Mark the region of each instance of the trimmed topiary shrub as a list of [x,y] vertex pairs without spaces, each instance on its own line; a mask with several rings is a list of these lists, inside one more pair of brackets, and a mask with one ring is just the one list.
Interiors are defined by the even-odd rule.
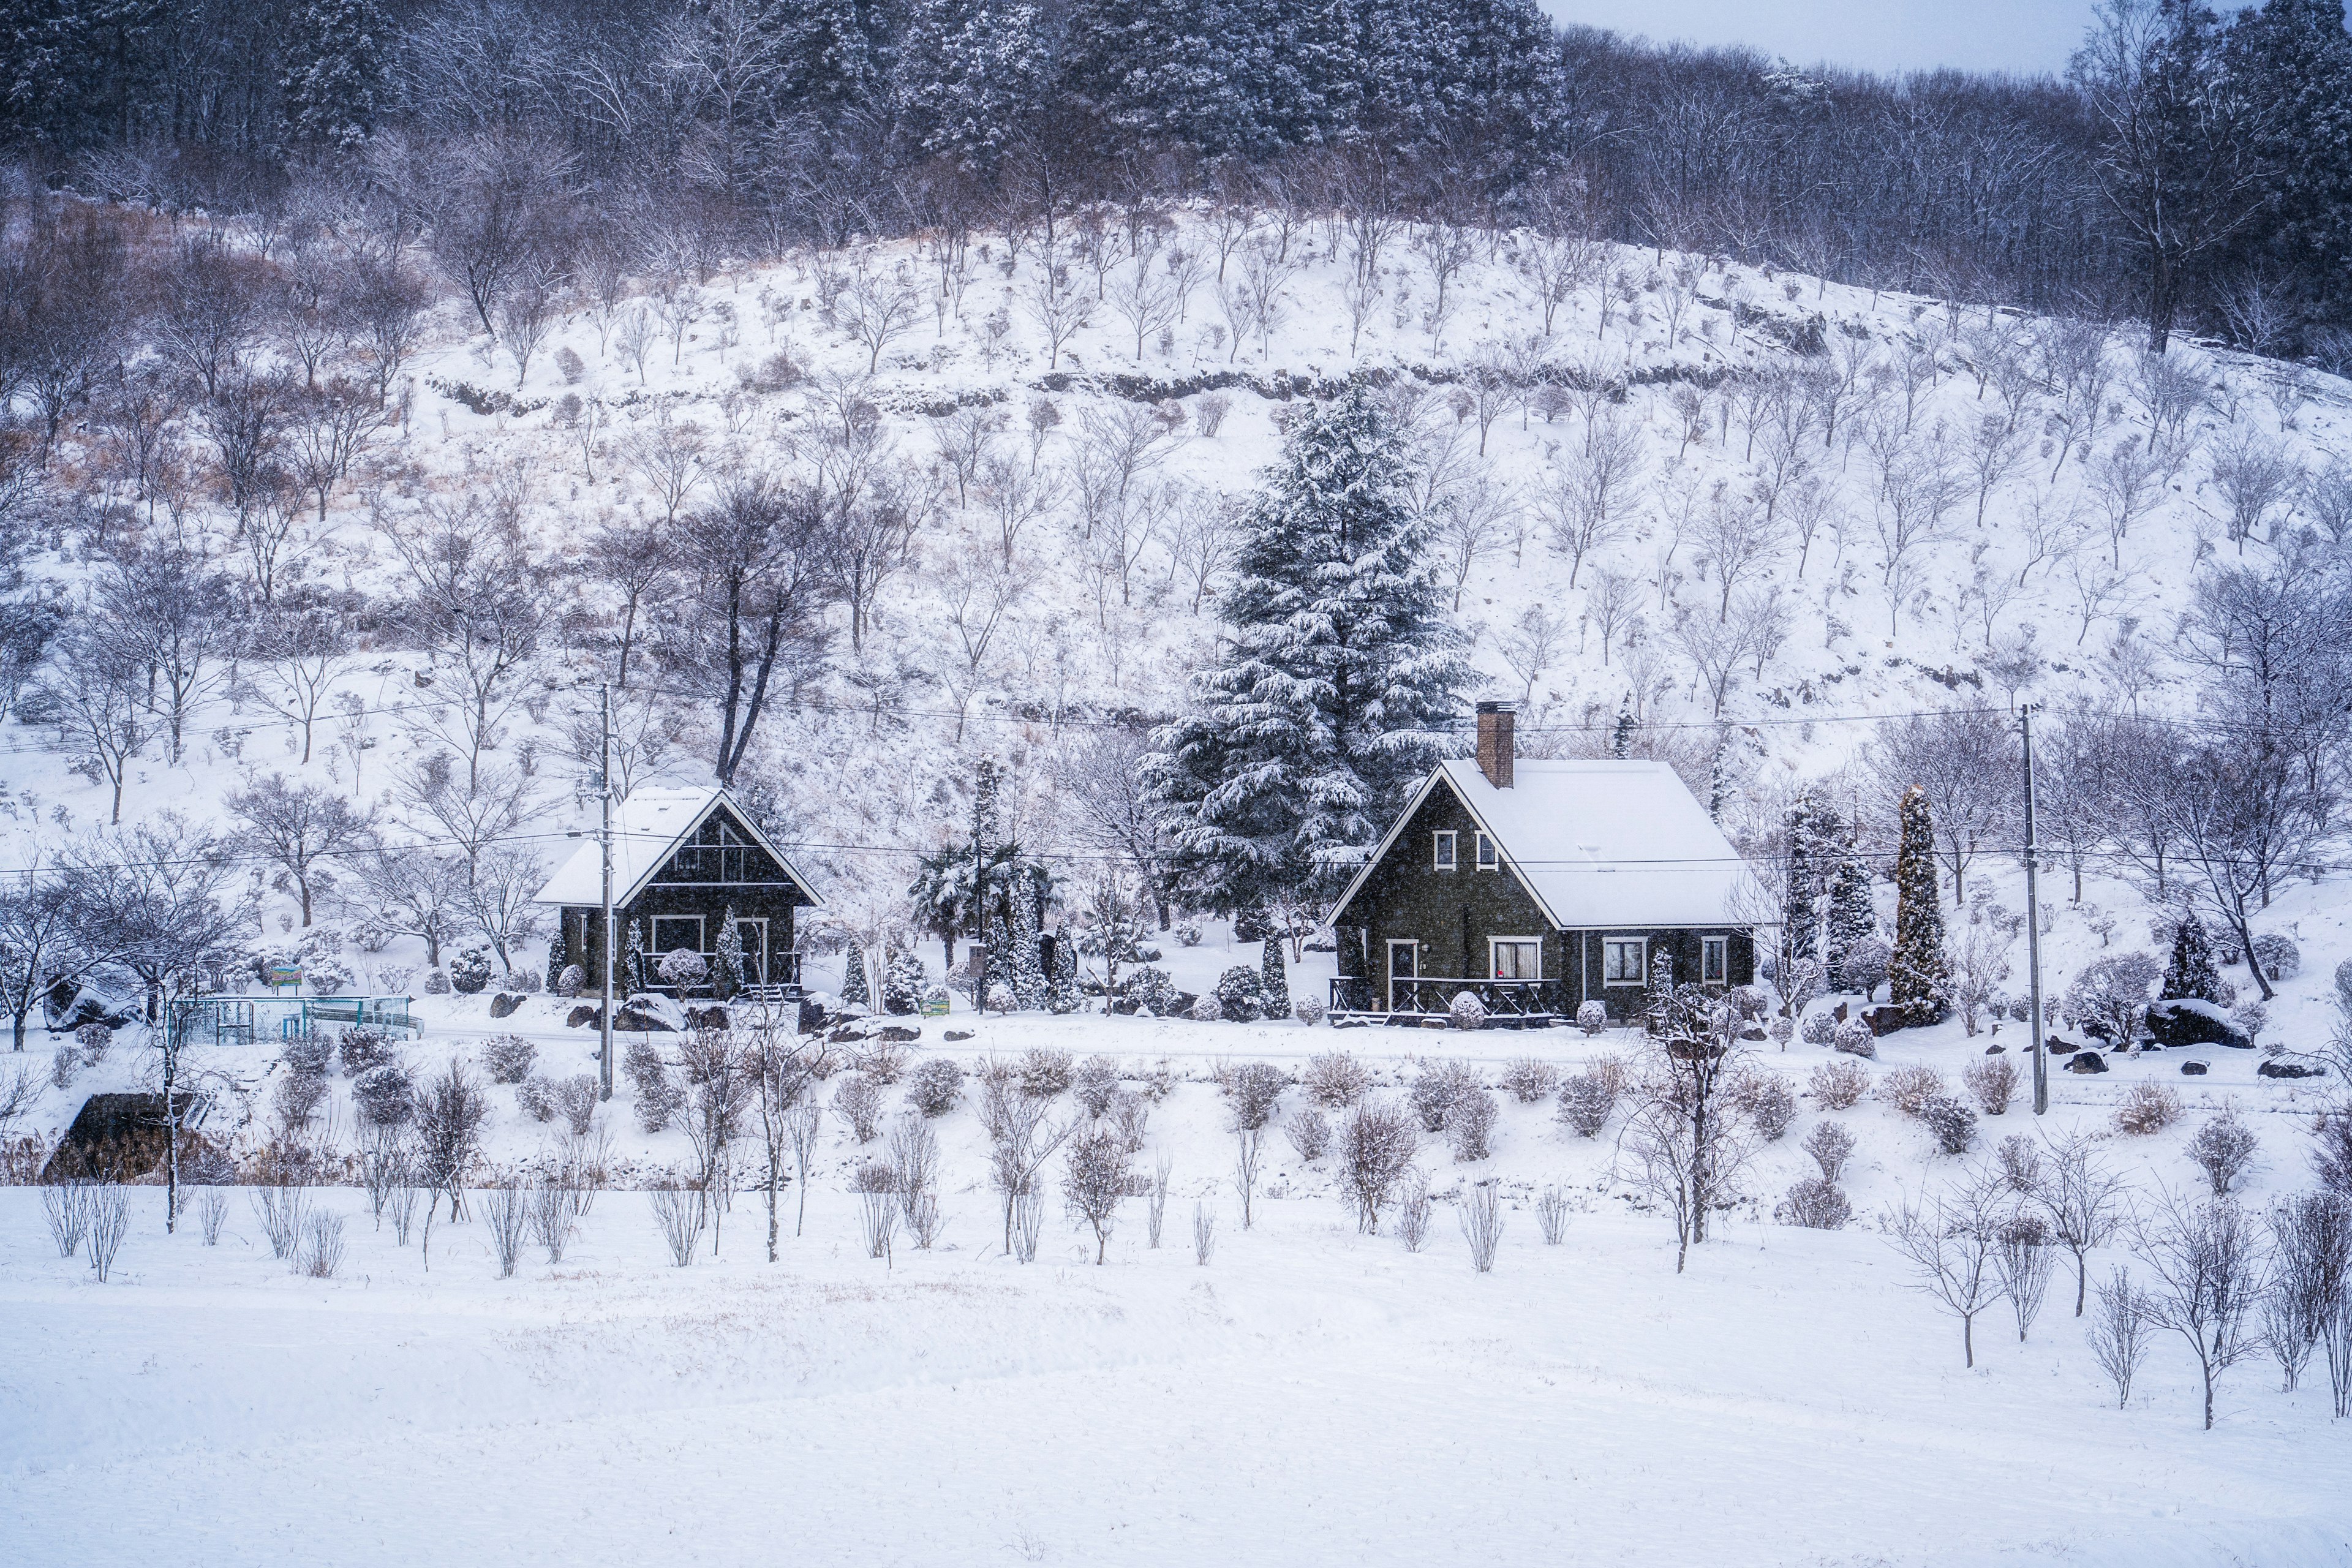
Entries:
[[1253,1022],[1263,1016],[1265,1010],[1264,983],[1261,972],[1255,967],[1235,965],[1221,974],[1213,993],[1223,1018],[1234,1022]]
[[449,985],[459,994],[475,994],[481,993],[488,985],[492,971],[490,955],[486,950],[478,947],[463,950],[449,966]]
[[1608,1023],[1606,1007],[1601,1002],[1595,1000],[1582,1003],[1576,1013],[1576,1026],[1588,1037],[1598,1036],[1606,1029]]
[[1787,1226],[1822,1229],[1838,1229],[1849,1222],[1852,1216],[1851,1203],[1836,1184],[1820,1177],[1807,1177],[1794,1184],[1773,1211],[1776,1222]]
[[530,1073],[537,1054],[536,1046],[520,1035],[507,1034],[494,1037],[485,1041],[478,1049],[479,1058],[491,1081],[501,1084],[517,1084],[522,1082]]
[[960,1064],[950,1059],[934,1058],[924,1061],[913,1070],[908,1080],[909,1103],[925,1118],[936,1118],[950,1112],[961,1099],[964,1070]]
[[1571,1075],[1563,1081],[1559,1092],[1559,1110],[1555,1118],[1584,1138],[1596,1137],[1611,1118],[1618,1098],[1615,1088],[1604,1076],[1587,1072]]

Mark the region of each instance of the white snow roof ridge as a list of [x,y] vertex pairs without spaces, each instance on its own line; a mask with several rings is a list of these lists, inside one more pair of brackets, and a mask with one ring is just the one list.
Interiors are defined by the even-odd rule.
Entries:
[[[639,786],[614,808],[614,900],[618,904],[629,901],[727,795],[724,785]],[[599,904],[602,897],[602,849],[592,831],[577,851],[556,870],[534,899],[541,905]],[[734,814],[789,877],[814,899],[815,891],[740,808]]]

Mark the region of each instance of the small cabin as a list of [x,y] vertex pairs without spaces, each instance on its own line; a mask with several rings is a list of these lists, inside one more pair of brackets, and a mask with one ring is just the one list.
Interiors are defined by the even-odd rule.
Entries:
[[1713,986],[1744,985],[1754,979],[1756,889],[1743,860],[1678,776],[1664,763],[1632,760],[1522,760],[1516,756],[1515,704],[1481,702],[1476,757],[1445,762],[1431,772],[1331,910],[1341,973],[1332,983],[1331,1013],[1409,1023],[1445,1012],[1465,990],[1478,998],[1494,1022],[1539,1025],[1573,1016],[1587,1001],[1600,1001],[1616,1021],[1638,1013],[1654,975]]
[[[623,948],[614,979],[617,990],[674,991],[655,971],[662,956],[684,949],[715,961],[730,914],[742,952],[744,987],[770,999],[789,1001],[800,994],[800,963],[795,923],[796,910],[821,903],[810,886],[722,785],[640,787],[614,809],[613,889],[616,933]],[[558,908],[568,962],[582,965],[593,991],[602,986],[602,847],[593,832],[536,896],[537,903]]]

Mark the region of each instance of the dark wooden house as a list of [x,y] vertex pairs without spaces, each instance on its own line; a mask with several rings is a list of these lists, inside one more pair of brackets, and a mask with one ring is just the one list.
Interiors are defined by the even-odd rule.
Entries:
[[1384,1015],[1395,1022],[1444,1012],[1466,989],[1496,1018],[1547,1022],[1598,999],[1617,1020],[1639,1007],[1653,976],[1669,972],[1675,982],[1731,986],[1753,980],[1755,887],[1743,861],[1678,776],[1663,762],[1603,760],[1541,761],[1516,757],[1514,704],[1480,703],[1476,758],[1443,763],[1424,782],[1331,910],[1341,973],[1331,984],[1334,1015]]
[[[796,910],[821,903],[812,888],[721,785],[640,787],[615,807],[613,892],[622,953],[615,977],[616,989],[669,990],[654,971],[663,955],[682,949],[715,958],[730,911],[743,955],[743,983],[781,999],[798,995],[801,970],[795,927]],[[601,848],[592,834],[537,895],[537,903],[558,907],[568,961],[583,967],[592,991],[602,983]]]

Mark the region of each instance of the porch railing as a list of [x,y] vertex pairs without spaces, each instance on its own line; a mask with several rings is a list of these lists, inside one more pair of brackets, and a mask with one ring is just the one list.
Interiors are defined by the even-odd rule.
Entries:
[[1558,1016],[1569,1008],[1571,1002],[1567,983],[1558,980],[1508,980],[1431,976],[1391,980],[1342,976],[1329,982],[1331,1012],[1443,1015],[1450,1011],[1455,997],[1465,991],[1476,997],[1490,1017],[1532,1017]]

